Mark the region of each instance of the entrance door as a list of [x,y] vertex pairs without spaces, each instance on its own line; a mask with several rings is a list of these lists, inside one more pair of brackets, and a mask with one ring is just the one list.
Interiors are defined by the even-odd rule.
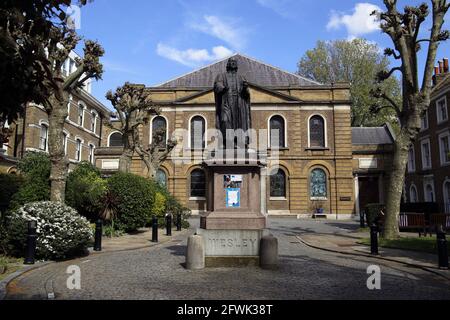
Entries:
[[359,199],[360,211],[364,210],[367,205],[380,202],[378,177],[359,177]]

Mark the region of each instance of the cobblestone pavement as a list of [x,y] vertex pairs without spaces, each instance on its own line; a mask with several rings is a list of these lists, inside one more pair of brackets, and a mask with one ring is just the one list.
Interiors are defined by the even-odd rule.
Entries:
[[[41,269],[24,274],[9,285],[7,299],[47,299],[47,292],[54,292],[56,299],[210,299],[218,300],[227,299],[243,299],[247,300],[268,299],[450,299],[450,286],[441,278],[425,271],[371,258],[355,257],[316,250],[301,244],[295,236],[307,233],[344,233],[348,230],[358,228],[355,223],[300,220],[285,218],[272,218],[269,223],[271,232],[279,238],[280,254],[280,269],[273,271],[262,270],[256,267],[246,268],[221,268],[198,271],[187,271],[183,266],[187,234],[179,235],[170,242],[146,249],[123,252],[117,252],[83,258],[79,260],[49,265]],[[366,272],[368,266],[375,264],[380,265],[382,273],[381,283],[382,289],[378,291],[369,291],[366,286],[368,276]],[[66,286],[67,277],[66,268],[73,263],[81,267],[81,290],[68,290]]]

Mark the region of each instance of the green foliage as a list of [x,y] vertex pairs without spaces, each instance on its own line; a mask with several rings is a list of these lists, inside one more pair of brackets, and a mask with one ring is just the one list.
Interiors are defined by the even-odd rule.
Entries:
[[19,175],[5,174],[0,174],[0,217],[3,217],[3,215],[9,207],[11,201],[14,194],[17,193],[20,187],[23,182],[23,178]]
[[375,44],[373,44],[364,39],[355,39],[351,41],[344,40],[328,41],[318,41],[315,48],[307,51],[298,64],[299,74],[319,82],[327,84],[341,82],[346,82],[350,83],[350,87],[352,103],[352,126],[380,126],[387,122],[391,123],[395,128],[398,124],[393,120],[394,112],[390,109],[384,109],[376,114],[370,114],[370,108],[375,104],[387,105],[387,103],[382,101],[378,98],[374,98],[371,92],[375,88],[379,87],[397,102],[401,101],[401,89],[399,80],[393,76],[380,85],[376,82],[377,74],[381,71],[389,71],[390,65],[389,59],[383,55],[379,47]]
[[369,226],[373,223],[374,223],[375,219],[380,216],[380,212],[384,209],[384,205],[380,204],[368,204],[365,208],[366,216],[366,220]]
[[103,200],[107,190],[107,182],[101,178],[100,171],[88,162],[83,162],[73,171],[68,176],[66,188],[66,203],[77,210],[82,215],[86,217],[92,221],[98,218],[99,214],[103,207]]
[[20,187],[18,193],[14,194],[11,200],[10,206],[10,210],[16,210],[26,203],[42,201],[46,201],[50,200],[50,187],[48,182],[37,180],[32,180],[26,177],[25,183]]
[[7,225],[8,253],[16,255],[22,255],[25,249],[27,225],[28,221],[36,221],[38,226],[37,231],[37,244],[36,257],[39,259],[65,259],[84,252],[91,240],[92,234],[89,223],[85,218],[80,216],[74,209],[58,202],[36,202],[27,204],[11,214],[8,218]]
[[157,186],[154,182],[136,175],[127,173],[117,173],[108,180],[108,185],[109,191],[113,197],[117,199],[116,210],[117,217],[114,220],[118,228],[127,232],[131,232],[145,226],[151,220],[151,212],[153,205]]
[[26,154],[24,158],[18,163],[18,168],[20,172],[28,178],[34,180],[38,179],[42,181],[49,181],[51,166],[50,158],[47,154],[39,152],[31,152]]

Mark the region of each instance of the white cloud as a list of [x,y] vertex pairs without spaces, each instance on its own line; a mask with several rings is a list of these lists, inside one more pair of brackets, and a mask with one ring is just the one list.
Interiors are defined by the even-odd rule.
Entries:
[[229,45],[234,48],[243,48],[246,43],[246,36],[247,30],[237,25],[237,21],[229,18],[220,18],[216,16],[212,15],[205,15],[200,23],[198,22],[191,22],[189,25],[192,29],[208,34],[217,38],[225,42]]
[[351,15],[337,12],[332,12],[331,17],[327,25],[327,30],[338,29],[343,26],[346,28],[350,39],[366,34],[376,31],[380,29],[379,22],[375,16],[371,16],[372,11],[381,11],[380,7],[373,4],[367,3],[357,3],[355,6]]
[[223,46],[217,46],[212,48],[211,53],[206,49],[194,49],[180,50],[176,48],[160,43],[157,46],[157,54],[168,59],[175,61],[187,66],[191,67],[200,65],[206,62],[210,62],[218,60],[223,59],[233,54],[231,50]]

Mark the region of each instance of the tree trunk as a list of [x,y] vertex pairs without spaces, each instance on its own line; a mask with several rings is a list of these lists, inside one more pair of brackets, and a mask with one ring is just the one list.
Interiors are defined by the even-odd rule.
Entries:
[[63,132],[65,120],[67,116],[67,108],[65,103],[55,102],[52,109],[48,114],[49,118],[49,127],[48,138],[49,154],[51,162],[51,173],[50,177],[51,185],[51,194],[50,192],[51,201],[58,202],[65,202],[65,196],[66,180],[69,163],[65,154],[64,143],[64,137]]
[[399,237],[399,215],[402,196],[404,188],[405,174],[407,165],[409,148],[411,143],[409,138],[405,134],[401,134],[398,138],[394,145],[395,149],[393,158],[392,169],[389,178],[389,184],[387,188],[386,213],[383,237],[386,239],[394,239]]
[[133,152],[131,149],[127,148],[125,148],[121,156],[120,155],[119,166],[119,171],[123,173],[130,173],[131,171],[131,165]]

